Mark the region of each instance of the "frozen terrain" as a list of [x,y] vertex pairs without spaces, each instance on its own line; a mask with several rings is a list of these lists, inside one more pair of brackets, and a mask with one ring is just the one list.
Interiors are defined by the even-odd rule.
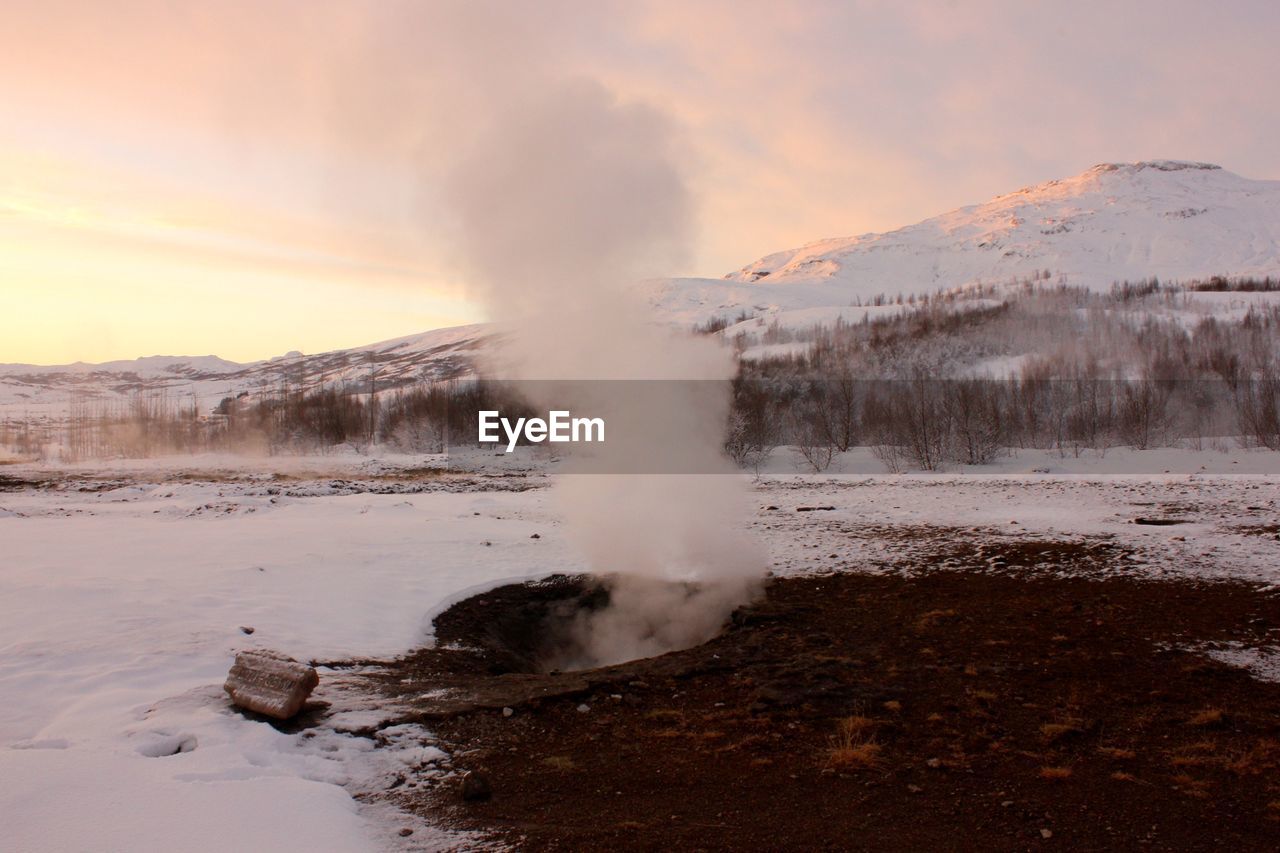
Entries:
[[[774,324],[792,330],[889,317],[903,311],[902,305],[872,305],[877,300],[1034,280],[1105,290],[1118,281],[1157,278],[1167,282],[1201,280],[1214,276],[1259,277],[1280,275],[1280,181],[1251,180],[1209,164],[1171,161],[1097,165],[1079,175],[1026,188],[889,232],[822,241],[769,255],[724,278],[675,278],[645,282],[637,287],[661,320],[687,328],[716,318],[734,323],[743,313],[752,317],[726,331],[726,340]],[[344,385],[361,393],[468,373],[477,349],[496,334],[492,326],[476,325],[427,332],[347,350],[307,355],[295,353],[241,365],[215,357],[153,356],[132,361],[47,367],[0,363],[0,417],[20,420],[64,417],[73,399],[124,405],[135,393],[164,394],[174,403],[187,406],[193,399],[206,415],[222,398],[286,388]],[[1208,315],[1238,320],[1251,304],[1274,304],[1274,293],[1236,294],[1193,294],[1181,319],[1188,323]],[[753,350],[749,357],[784,354],[796,345],[782,344]],[[957,310],[984,305],[979,298],[957,302]]]
[[[318,698],[332,703],[331,715],[314,728],[291,734],[241,716],[229,708],[219,686],[237,649],[267,647],[320,663],[396,654],[428,640],[430,615],[467,592],[510,579],[586,569],[564,540],[554,497],[542,475],[478,478],[422,472],[421,460],[308,460],[271,464],[257,474],[212,460],[53,469],[5,466],[8,482],[0,496],[0,593],[0,810],[11,849],[193,849],[346,850],[447,845],[451,841],[415,819],[358,805],[351,795],[383,787],[401,765],[429,766],[440,758],[426,730],[402,731],[398,749],[374,749],[372,740],[351,733],[378,713],[342,690],[342,670],[322,667]],[[958,538],[987,543],[1023,538],[1106,541],[1124,548],[1124,563],[1103,569],[1154,577],[1188,574],[1280,584],[1275,529],[1280,517],[1280,473],[1272,454],[1154,451],[1124,464],[1153,474],[1113,475],[1106,460],[1062,461],[1052,473],[1033,473],[1045,460],[1012,459],[994,474],[882,475],[852,452],[838,475],[800,476],[784,454],[753,486],[753,527],[765,533],[775,573],[884,570]],[[1176,517],[1177,526],[1139,526],[1135,517]]]
[[[440,458],[335,455],[302,458],[196,457],[48,466],[25,462],[0,466],[0,813],[7,848],[26,850],[345,850],[442,847],[468,842],[364,799],[411,765],[417,777],[448,779],[452,769],[426,729],[405,726],[378,749],[365,730],[380,719],[378,706],[344,680],[344,662],[393,656],[429,641],[430,617],[453,600],[508,580],[590,569],[567,544],[550,478],[528,454],[492,459],[471,474],[443,471]],[[775,573],[910,571],[945,562],[957,542],[981,549],[1026,539],[1113,543],[1116,557],[1087,571],[1161,578],[1182,575],[1280,585],[1280,453],[1243,450],[1222,439],[1201,450],[1028,451],[940,474],[890,475],[866,447],[837,455],[826,475],[806,474],[803,458],[780,448],[751,480],[754,516]],[[806,330],[892,318],[908,310],[893,297],[1032,279],[1105,289],[1118,280],[1280,275],[1280,181],[1252,181],[1204,164],[1159,162],[1098,166],[1074,178],[1025,189],[886,234],[827,241],[769,256],[724,279],[676,279],[641,287],[664,321],[686,326],[718,318],[749,359],[803,348]],[[358,394],[465,374],[494,329],[470,325],[319,355],[296,354],[245,365],[207,357],[157,357],[100,365],[0,365],[0,419],[59,421],[77,406],[125,406],[138,394],[209,412],[221,399],[324,384]],[[310,728],[276,728],[231,710],[220,686],[237,650],[262,647],[318,663],[327,715]],[[1233,322],[1276,303],[1276,292],[1184,292],[1121,317],[1135,327],[1149,320],[1191,328],[1208,316]],[[1274,648],[1209,648],[1204,653],[1274,674]],[[973,375],[1009,376],[1027,356],[1013,349],[971,366]],[[974,291],[946,304],[948,312],[991,307],[991,294]]]
[[771,254],[722,279],[672,279],[648,284],[649,299],[661,312],[693,323],[708,317],[869,303],[878,296],[945,291],[977,284],[1000,285],[1044,276],[1093,289],[1108,289],[1116,281],[1204,279],[1214,275],[1262,277],[1280,275],[1280,181],[1250,180],[1211,164],[1164,160],[1134,163],[1100,164],[1074,177],[1025,188],[886,233],[818,241],[802,247]]
[[384,390],[419,381],[444,379],[470,371],[473,351],[493,335],[492,330],[479,324],[431,331],[350,349],[310,355],[294,352],[264,361],[240,364],[212,356],[155,356],[96,364],[79,363],[55,366],[0,364],[0,416],[20,419],[57,418],[64,417],[75,399],[94,405],[101,403],[126,405],[134,394],[163,395],[177,406],[189,406],[194,401],[203,415],[211,411],[223,398],[293,387],[348,384]]

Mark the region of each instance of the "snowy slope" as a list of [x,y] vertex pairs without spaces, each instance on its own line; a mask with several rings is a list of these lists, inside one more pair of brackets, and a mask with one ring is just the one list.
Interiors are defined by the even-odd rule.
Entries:
[[64,416],[73,398],[80,397],[96,402],[124,401],[137,392],[168,395],[175,403],[187,406],[194,397],[206,415],[222,398],[289,385],[293,387],[348,382],[367,386],[372,371],[377,388],[388,389],[417,380],[445,378],[470,370],[470,354],[494,333],[483,324],[442,329],[345,350],[309,355],[296,353],[242,365],[213,356],[194,357],[156,356],[97,364],[80,363],[48,367],[23,364],[0,364],[0,417]]
[[[714,318],[736,320],[742,313],[793,328],[897,312],[893,305],[862,309],[880,295],[921,294],[979,284],[1001,284],[1050,274],[1052,280],[1104,290],[1117,280],[1193,280],[1214,276],[1280,276],[1280,181],[1250,180],[1212,165],[1175,161],[1098,165],[1075,177],[1030,187],[887,233],[828,240],[767,256],[722,279],[686,278],[652,280],[637,287],[663,320],[685,327]],[[62,417],[74,396],[123,401],[137,391],[162,392],[185,404],[194,396],[206,413],[223,397],[282,386],[346,383],[366,386],[373,371],[378,389],[466,372],[476,349],[494,334],[492,326],[474,325],[434,331],[347,350],[305,356],[295,353],[262,362],[238,364],[215,357],[151,357],[134,361],[44,367],[0,364],[0,418]],[[737,332],[757,328],[739,324]]]
[[827,240],[769,255],[722,279],[667,279],[645,285],[651,303],[668,315],[690,322],[739,313],[868,302],[878,295],[919,294],[977,284],[1001,284],[1050,272],[1053,279],[1101,290],[1118,280],[1187,280],[1211,277],[1280,275],[1280,181],[1250,180],[1210,164],[1173,161],[1098,165],[1077,176],[1029,187],[886,233]]

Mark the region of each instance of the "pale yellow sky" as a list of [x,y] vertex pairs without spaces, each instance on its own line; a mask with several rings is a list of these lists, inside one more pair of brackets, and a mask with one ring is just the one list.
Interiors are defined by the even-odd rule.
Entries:
[[7,310],[0,315],[0,361],[45,364],[78,360],[97,361],[157,354],[217,355],[234,360],[252,360],[303,347],[312,352],[363,344],[418,330],[478,321],[481,315],[459,286],[438,270],[394,266],[401,258],[319,221],[275,215],[264,205],[235,205],[211,191],[176,192],[138,175],[3,151],[18,177],[0,197],[0,275]]
[[8,0],[0,15],[0,362],[99,361],[155,354],[215,354],[238,361],[350,346],[483,318],[454,253],[453,222],[439,191],[443,175],[489,119],[552,77],[585,77],[667,114],[679,131],[700,222],[686,268],[653,272],[720,276],[766,253],[824,237],[888,229],[1034,182],[1075,174],[1096,162],[1161,157],[1207,160],[1254,178],[1280,178],[1280,106],[1270,82],[1280,78],[1280,6],[1265,2],[1157,2],[1045,4],[992,0],[957,2],[772,2],[736,0],[529,3],[426,0],[117,0]]

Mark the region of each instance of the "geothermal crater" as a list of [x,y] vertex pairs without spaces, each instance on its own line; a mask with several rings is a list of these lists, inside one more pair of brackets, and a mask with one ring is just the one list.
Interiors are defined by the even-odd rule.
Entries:
[[[590,627],[614,602],[614,589],[629,580],[617,576],[555,575],[543,580],[505,585],[461,601],[440,614],[434,621],[438,646],[477,653],[488,674],[557,674],[592,669],[626,660],[601,659],[599,650],[592,648]],[[696,584],[645,580],[655,599],[662,601],[687,601],[696,598],[703,588]],[[654,649],[658,653],[688,647],[683,644],[653,647],[655,629],[631,623],[640,636],[632,638],[638,647]]]

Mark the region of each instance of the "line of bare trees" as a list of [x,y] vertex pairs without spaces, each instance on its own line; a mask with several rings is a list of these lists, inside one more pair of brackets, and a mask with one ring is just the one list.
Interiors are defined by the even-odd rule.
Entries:
[[788,339],[808,344],[783,355],[754,354],[751,347],[779,341],[776,325],[758,321],[759,334],[737,333],[733,344],[743,355],[725,450],[744,467],[758,467],[774,446],[794,445],[809,467],[822,471],[836,454],[854,445],[870,445],[890,469],[935,469],[951,464],[983,465],[1013,448],[1045,448],[1072,455],[1123,445],[1142,449],[1173,444],[1201,447],[1207,438],[1232,438],[1244,445],[1280,449],[1280,303],[1235,298],[1224,313],[1198,295],[1207,292],[1250,294],[1279,290],[1280,280],[1216,278],[1184,285],[1167,285],[1154,280],[1117,283],[1107,294],[1048,282],[1044,275],[1017,288],[981,288],[981,302],[959,303],[952,294],[917,301],[905,312],[790,331]]
[[362,393],[358,386],[337,384],[314,387],[265,388],[224,398],[209,411],[202,411],[198,400],[177,398],[163,391],[139,391],[126,398],[105,400],[84,395],[72,398],[66,418],[11,418],[0,420],[0,449],[24,458],[69,461],[222,452],[262,455],[323,453],[344,447],[362,453],[378,445],[406,453],[443,453],[452,445],[475,442],[478,410],[495,409],[518,416],[532,414],[516,392],[502,384],[481,381],[445,380],[401,387],[376,394]]
[[[1206,310],[1201,292],[1256,294],[1280,289],[1275,279],[1214,280],[1173,287],[1153,280],[1121,283],[1101,294],[1050,282],[1048,272],[1016,289],[987,287],[976,292],[979,303],[951,294],[902,301],[903,309],[870,320],[787,331],[761,319],[758,333],[735,332],[733,344],[743,354],[725,438],[726,452],[743,467],[758,468],[780,444],[795,446],[807,465],[820,472],[851,446],[871,446],[891,470],[987,464],[1013,448],[1047,448],[1069,456],[1121,446],[1148,448],[1177,443],[1200,448],[1208,438],[1233,437],[1239,444],[1280,450],[1280,303],[1239,297],[1248,307],[1228,314]],[[475,441],[476,412],[484,408],[528,415],[518,390],[500,383],[453,379],[377,391],[371,381],[306,388],[286,383],[225,398],[209,412],[195,400],[144,392],[111,404],[79,397],[64,422],[11,420],[0,423],[0,446],[30,457],[53,452],[65,459],[144,456],[226,450],[267,454],[325,452],[340,446],[363,451],[378,445],[405,452],[436,453]],[[807,344],[784,356],[753,357],[751,347],[785,339]],[[713,324],[701,333],[722,334],[727,324]],[[757,325],[740,315],[739,328]]]
[[[1232,436],[1242,445],[1280,450],[1280,374],[1238,371],[1222,377],[1191,380],[1150,378],[1128,380],[1044,377],[939,379],[920,369],[907,378],[863,380],[848,371],[834,377],[740,377],[734,382],[733,404],[726,429],[725,452],[742,467],[758,469],[779,445],[793,446],[814,471],[826,470],[838,453],[869,445],[890,470],[937,470],[948,465],[986,465],[1015,448],[1053,449],[1065,456],[1123,446],[1140,449],[1176,445],[1202,448],[1206,439]],[[227,398],[210,415],[201,415],[196,405],[156,396],[107,407],[77,401],[63,429],[8,423],[0,424],[0,445],[35,456],[42,442],[55,441],[61,458],[68,460],[224,451],[271,454],[325,452],[344,445],[362,452],[374,445],[411,453],[442,453],[451,447],[475,445],[477,411],[494,408],[516,417],[530,414],[518,390],[494,383],[455,380],[400,389],[374,401],[327,387],[282,398]]]
[[1201,450],[1208,438],[1235,437],[1241,445],[1280,449],[1280,381],[1274,376],[1239,381],[1233,385],[1221,380],[990,379],[986,378],[937,379],[920,372],[908,379],[856,380],[846,377],[788,382],[739,380],[726,440],[726,452],[743,467],[758,468],[779,445],[793,446],[813,471],[825,471],[837,454],[856,446],[869,446],[889,470],[938,470],[951,465],[986,465],[1017,448],[1039,448],[1077,457],[1086,451],[1101,453],[1118,446],[1146,449],[1168,446],[1188,446]]

